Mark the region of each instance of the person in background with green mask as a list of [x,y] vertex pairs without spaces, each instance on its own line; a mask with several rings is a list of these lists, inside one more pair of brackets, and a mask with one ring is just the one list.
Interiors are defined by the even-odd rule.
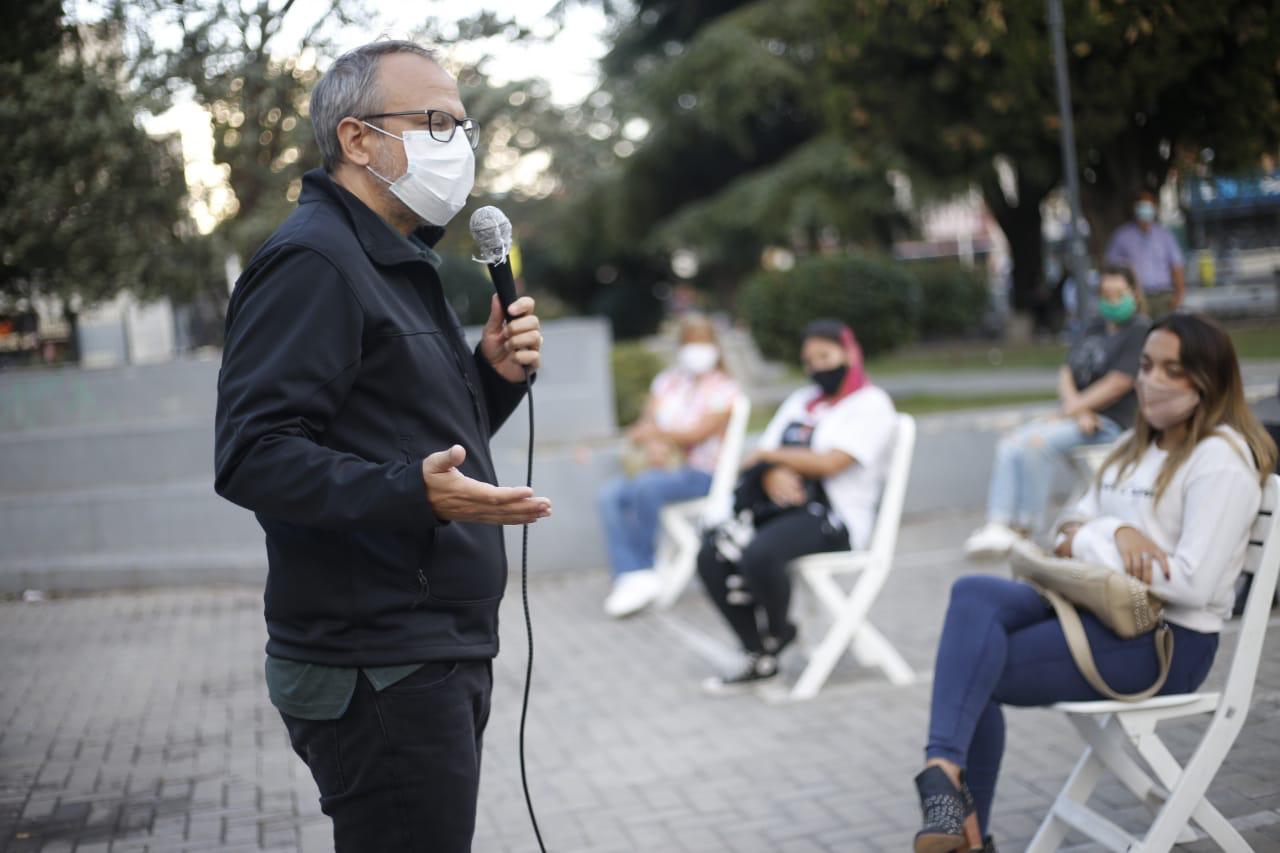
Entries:
[[966,555],[974,559],[1003,558],[1018,538],[1032,534],[1041,525],[1048,502],[1055,462],[1079,446],[1110,443],[1133,423],[1137,405],[1134,383],[1144,342],[1150,323],[1145,311],[1145,297],[1129,267],[1105,267],[1100,278],[1098,313],[1071,349],[1058,377],[1059,409],[1051,415],[1033,420],[1003,437],[997,446],[989,490],[987,522],[972,534],[965,543]]

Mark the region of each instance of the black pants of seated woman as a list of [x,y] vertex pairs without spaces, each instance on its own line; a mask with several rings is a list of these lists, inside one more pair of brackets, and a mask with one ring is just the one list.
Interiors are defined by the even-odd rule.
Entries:
[[[786,633],[791,595],[791,583],[786,566],[789,561],[805,554],[849,549],[850,545],[846,529],[829,521],[825,509],[817,512],[798,507],[771,519],[758,530],[736,565],[725,560],[710,542],[704,543],[697,560],[698,571],[710,597],[725,618],[747,652],[758,654],[766,651],[756,609],[763,612],[768,635],[778,638]],[[742,575],[754,604],[738,605],[729,604],[725,579],[735,571]]]

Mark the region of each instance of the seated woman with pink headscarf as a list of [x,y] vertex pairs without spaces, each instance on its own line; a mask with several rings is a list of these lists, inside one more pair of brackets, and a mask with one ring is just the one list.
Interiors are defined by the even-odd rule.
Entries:
[[708,692],[721,693],[755,685],[778,675],[777,656],[795,639],[797,630],[788,617],[791,593],[787,562],[805,554],[861,548],[868,545],[895,435],[896,411],[887,393],[867,380],[860,348],[850,328],[835,320],[816,320],[805,329],[800,356],[811,383],[792,393],[780,407],[763,434],[756,451],[748,458],[734,498],[737,517],[708,536],[698,558],[698,570],[710,597],[740,641],[747,660],[742,671],[705,682]]

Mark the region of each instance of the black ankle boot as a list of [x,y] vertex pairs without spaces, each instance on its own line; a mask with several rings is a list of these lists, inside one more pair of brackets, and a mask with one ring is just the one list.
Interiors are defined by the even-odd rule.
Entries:
[[915,853],[951,853],[955,851],[968,851],[970,847],[965,834],[965,820],[974,810],[973,799],[962,779],[961,789],[957,789],[940,766],[926,767],[914,780],[919,794],[923,817],[923,826],[915,837],[914,848]]

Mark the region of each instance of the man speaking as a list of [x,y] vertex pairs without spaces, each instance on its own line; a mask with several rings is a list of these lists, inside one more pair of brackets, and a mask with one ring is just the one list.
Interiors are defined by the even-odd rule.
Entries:
[[531,298],[518,299],[505,319],[496,297],[478,348],[470,350],[444,294],[433,245],[471,192],[479,125],[467,116],[455,82],[428,50],[409,42],[380,40],[337,59],[313,90],[310,111],[325,168],[305,174],[298,207],[257,252],[237,283],[228,310],[216,422],[216,488],[220,495],[255,512],[266,536],[267,687],[296,751],[316,778],[323,812],[332,817],[337,851],[468,851],[474,828],[483,731],[489,714],[498,612],[507,572],[501,525],[531,523],[550,514],[550,502],[527,489],[498,487],[488,441],[523,397],[525,369],[537,369],[542,338]]

